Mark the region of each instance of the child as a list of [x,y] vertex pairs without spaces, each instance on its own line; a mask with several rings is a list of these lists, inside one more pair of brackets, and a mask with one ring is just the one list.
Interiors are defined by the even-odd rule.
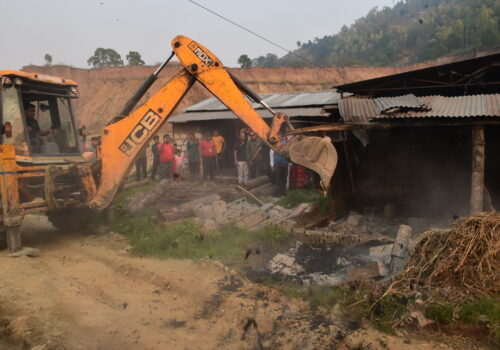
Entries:
[[184,158],[186,157],[182,156],[182,153],[180,149],[177,149],[175,153],[175,158],[174,156],[175,162],[174,180],[179,181],[181,180],[181,175],[183,174]]

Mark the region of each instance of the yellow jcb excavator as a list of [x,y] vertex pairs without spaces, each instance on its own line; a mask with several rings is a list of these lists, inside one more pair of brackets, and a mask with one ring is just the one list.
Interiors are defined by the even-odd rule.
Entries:
[[[1,227],[10,253],[21,249],[20,224],[26,214],[45,211],[55,227],[66,230],[82,227],[94,210],[104,209],[111,204],[122,185],[139,152],[146,147],[154,134],[169,117],[193,84],[198,81],[231,110],[273,150],[288,157],[293,162],[313,170],[320,175],[322,187],[328,188],[337,163],[337,155],[332,143],[318,137],[295,136],[288,144],[281,144],[278,134],[284,122],[291,126],[288,116],[274,111],[238,79],[230,74],[216,56],[202,45],[184,36],[178,36],[172,40],[173,51],[169,58],[150,76],[127,103],[120,115],[112,119],[102,131],[102,142],[100,148],[100,159],[92,163],[83,158],[81,141],[77,134],[70,100],[78,96],[77,85],[74,81],[37,74],[32,74],[16,71],[0,71],[0,157]],[[132,110],[175,54],[184,68],[142,105]],[[270,127],[251,106],[244,95],[260,104],[274,115]]]

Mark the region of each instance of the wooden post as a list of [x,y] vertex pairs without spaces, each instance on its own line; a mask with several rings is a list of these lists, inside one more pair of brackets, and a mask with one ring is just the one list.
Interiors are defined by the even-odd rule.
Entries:
[[474,126],[472,129],[472,163],[471,186],[470,209],[471,216],[477,214],[483,211],[484,183],[485,148],[484,127],[482,126]]

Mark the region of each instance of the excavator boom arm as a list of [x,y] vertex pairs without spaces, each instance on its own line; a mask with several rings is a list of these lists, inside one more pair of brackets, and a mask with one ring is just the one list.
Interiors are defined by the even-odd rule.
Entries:
[[171,42],[175,54],[184,68],[145,103],[128,115],[107,126],[102,133],[101,157],[102,165],[100,180],[96,195],[89,204],[96,208],[104,208],[111,204],[127,173],[132,166],[139,152],[146,147],[154,134],[169,117],[196,80],[204,86],[248,126],[269,146],[275,151],[287,154],[293,161],[312,169],[319,173],[324,186],[327,187],[336,165],[336,153],[333,145],[322,142],[320,138],[303,137],[304,140],[297,138],[284,146],[277,136],[279,127],[288,116],[276,112],[271,129],[245,98],[242,92],[218,58],[202,45],[184,36],[178,36]]

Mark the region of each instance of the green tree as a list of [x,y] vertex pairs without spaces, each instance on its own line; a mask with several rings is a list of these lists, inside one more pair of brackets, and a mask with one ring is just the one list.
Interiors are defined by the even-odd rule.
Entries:
[[142,59],[140,54],[136,51],[129,51],[129,52],[126,57],[127,61],[129,66],[142,65],[146,64],[145,63]]
[[50,54],[46,53],[44,57],[46,67],[47,66],[53,65],[52,64],[53,58]]
[[266,55],[265,66],[266,67],[274,67],[278,66],[278,56],[275,54],[269,53]]
[[242,54],[238,59],[237,63],[239,64],[241,68],[251,68],[252,66],[252,61],[247,54]]
[[106,66],[123,66],[123,61],[119,53],[114,50],[110,48],[96,48],[94,55],[89,58],[87,62],[89,65],[95,67],[93,68],[98,68]]

